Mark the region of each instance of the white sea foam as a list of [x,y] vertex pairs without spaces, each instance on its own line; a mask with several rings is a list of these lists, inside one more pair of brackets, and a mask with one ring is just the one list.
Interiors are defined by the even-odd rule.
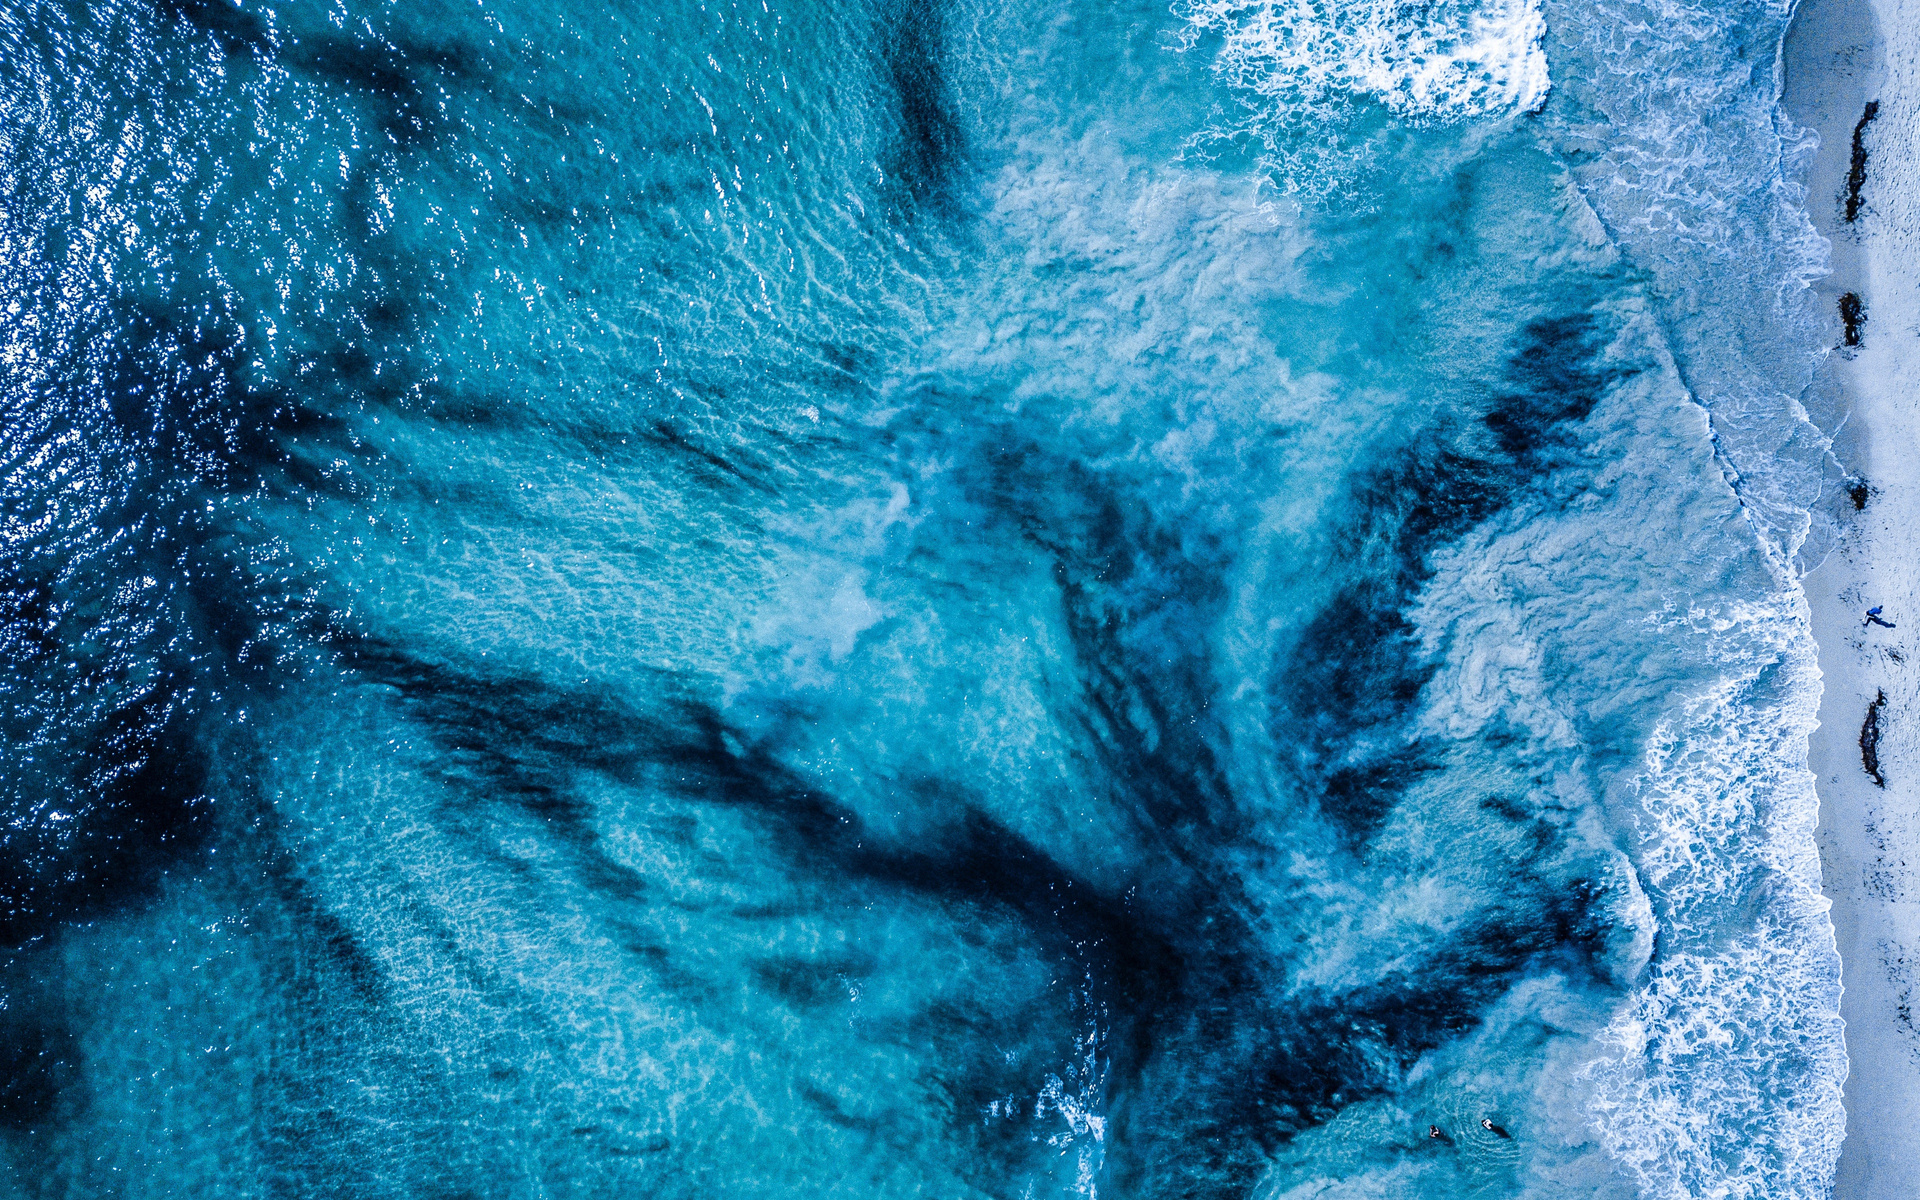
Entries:
[[1549,45],[1563,102],[1549,110],[1543,123],[1572,155],[1573,175],[1601,221],[1638,268],[1650,271],[1668,308],[1668,327],[1689,386],[1715,419],[1717,449],[1764,543],[1784,561],[1797,553],[1821,498],[1827,436],[1811,424],[1799,399],[1825,333],[1808,281],[1826,271],[1827,248],[1806,217],[1804,177],[1814,142],[1779,109],[1772,62],[1791,9],[1779,0],[1602,0],[1598,3],[1548,1],[1552,24]]
[[1667,613],[1653,618],[1676,635],[1702,644],[1725,671],[1717,684],[1682,704],[1657,730],[1630,791],[1638,800],[1638,866],[1659,913],[1663,945],[1647,976],[1601,1037],[1609,1052],[1589,1066],[1594,1123],[1613,1156],[1634,1174],[1648,1197],[1747,1200],[1824,1196],[1844,1131],[1838,1091],[1846,1069],[1839,1037],[1837,969],[1812,837],[1815,804],[1804,749],[1818,706],[1814,650],[1785,593],[1770,601],[1718,612]]
[[[1796,398],[1820,343],[1807,279],[1824,267],[1825,251],[1802,209],[1807,137],[1779,112],[1771,63],[1791,7],[1776,0],[1708,4],[1687,0],[1549,1],[1557,101],[1544,123],[1572,151],[1573,176],[1624,257],[1649,274],[1666,344],[1691,395],[1710,414],[1712,452],[1773,566],[1771,586],[1740,585],[1750,604],[1708,606],[1689,600],[1653,619],[1668,648],[1711,683],[1677,698],[1648,741],[1637,776],[1618,794],[1637,837],[1633,857],[1660,926],[1659,952],[1602,1039],[1607,1051],[1588,1067],[1594,1124],[1603,1142],[1649,1197],[1813,1197],[1827,1194],[1843,1130],[1838,967],[1812,834],[1818,804],[1805,756],[1820,691],[1813,646],[1786,565],[1809,533],[1809,510],[1819,502],[1826,442]],[[1702,595],[1697,582],[1667,595]]]
[[1436,3],[1410,3],[1405,0],[1363,0],[1357,3],[1318,0],[1189,0],[1176,9],[1188,22],[1189,45],[1208,33],[1221,37],[1216,67],[1233,83],[1257,95],[1272,115],[1315,115],[1352,97],[1373,97],[1402,118],[1448,122],[1539,108],[1549,87],[1542,12],[1535,0],[1440,0]]
[[[1498,719],[1545,749],[1591,745],[1594,716],[1639,710],[1632,723],[1648,731],[1634,766],[1600,773],[1611,828],[1622,831],[1637,885],[1616,888],[1617,951],[1611,965],[1628,992],[1591,1049],[1577,1089],[1599,1143],[1646,1198],[1820,1197],[1830,1180],[1842,1132],[1837,967],[1812,833],[1817,806],[1804,753],[1819,694],[1814,649],[1789,581],[1752,559],[1703,555],[1696,531],[1724,527],[1736,510],[1702,447],[1712,432],[1661,351],[1657,325],[1636,316],[1616,344],[1624,380],[1583,425],[1590,453],[1608,462],[1604,505],[1546,520],[1519,511],[1433,558],[1435,577],[1416,613],[1444,667],[1429,688],[1428,727],[1450,738],[1476,737]],[[1541,776],[1542,794],[1579,802],[1584,760]],[[1692,457],[1698,468],[1676,477],[1672,467]]]

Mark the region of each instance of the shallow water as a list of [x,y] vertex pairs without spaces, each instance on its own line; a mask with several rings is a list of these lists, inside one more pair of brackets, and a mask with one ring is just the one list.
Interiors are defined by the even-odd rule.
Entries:
[[1793,565],[1835,485],[1798,397],[1825,336],[1802,285],[1824,262],[1795,190],[1808,148],[1773,102],[1782,9],[1630,5],[859,4],[81,5],[0,3],[4,424],[5,1046],[0,1138],[18,1195],[1780,1197],[1823,1195],[1840,1139],[1838,965],[1818,885],[1805,747],[1819,688]]

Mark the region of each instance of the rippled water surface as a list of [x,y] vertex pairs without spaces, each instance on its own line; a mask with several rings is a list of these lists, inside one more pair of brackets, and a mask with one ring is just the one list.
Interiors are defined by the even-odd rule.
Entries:
[[1581,0],[837,3],[0,3],[0,727],[1,1145],[9,1194],[36,1196],[1768,1197],[1823,1196],[1840,1140],[1838,966],[1819,888],[1805,744],[1820,686],[1792,566],[1835,485],[1798,397],[1823,338],[1803,285],[1825,256],[1798,206],[1808,141],[1773,103],[1783,7]]

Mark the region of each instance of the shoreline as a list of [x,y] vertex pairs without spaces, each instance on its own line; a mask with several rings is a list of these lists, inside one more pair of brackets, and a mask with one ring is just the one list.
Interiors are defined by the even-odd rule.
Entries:
[[[1912,265],[1920,261],[1910,174],[1920,40],[1920,0],[1802,0],[1784,47],[1784,109],[1821,138],[1809,175],[1808,214],[1832,245],[1831,274],[1813,284],[1832,317],[1836,350],[1821,367],[1815,389],[1838,407],[1834,454],[1851,478],[1854,504],[1829,555],[1802,579],[1823,682],[1818,726],[1808,743],[1820,804],[1817,838],[1842,968],[1842,1010],[1850,1072],[1842,1092],[1847,1124],[1834,1183],[1833,1200],[1908,1200],[1920,1175],[1920,1032],[1914,1008],[1920,981],[1920,742],[1913,733],[1920,708],[1920,508],[1920,404],[1920,292]],[[1877,604],[1896,629],[1869,624],[1865,613]]]

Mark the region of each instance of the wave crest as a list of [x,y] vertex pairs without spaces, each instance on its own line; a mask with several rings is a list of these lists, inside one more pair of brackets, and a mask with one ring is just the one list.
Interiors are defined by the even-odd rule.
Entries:
[[1275,117],[1326,115],[1354,97],[1373,97],[1403,120],[1450,122],[1540,107],[1549,88],[1547,61],[1542,46],[1546,26],[1538,4],[1530,0],[1491,0],[1483,5],[1451,0],[1430,4],[1377,0],[1348,4],[1309,0],[1186,0],[1175,9],[1188,22],[1187,45],[1210,33],[1222,38],[1215,68],[1231,83],[1261,98],[1261,106]]
[[1719,613],[1699,611],[1653,619],[1671,630],[1686,629],[1726,671],[1719,683],[1680,707],[1654,734],[1642,773],[1629,787],[1638,799],[1639,873],[1661,921],[1661,947],[1645,980],[1600,1038],[1608,1052],[1585,1069],[1594,1086],[1592,1119],[1609,1151],[1637,1177],[1646,1196],[1663,1200],[1708,1196],[1734,1200],[1823,1196],[1829,1187],[1845,1124],[1838,1093],[1847,1068],[1840,1036],[1836,955],[1811,832],[1817,807],[1804,741],[1815,723],[1818,693],[1814,648],[1788,596]]

